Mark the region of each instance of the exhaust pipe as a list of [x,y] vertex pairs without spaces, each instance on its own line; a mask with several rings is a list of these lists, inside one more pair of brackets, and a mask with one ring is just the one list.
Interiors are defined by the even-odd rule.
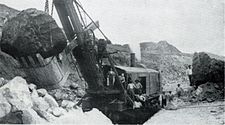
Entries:
[[135,67],[136,66],[135,57],[135,53],[131,53],[130,56],[130,67]]

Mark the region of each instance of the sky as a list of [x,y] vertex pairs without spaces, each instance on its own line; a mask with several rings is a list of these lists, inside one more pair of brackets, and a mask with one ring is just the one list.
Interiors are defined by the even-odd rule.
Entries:
[[[161,40],[165,40],[176,47],[183,52],[187,53],[191,53],[205,51],[220,55],[225,55],[224,30],[224,0],[79,0],[85,9],[91,16],[94,20],[98,20],[100,23],[100,28],[113,43],[122,44],[130,44],[131,48],[140,60],[140,51],[139,42],[157,42]],[[0,0],[0,3],[5,4],[16,9],[21,10],[29,8],[36,8],[44,11],[44,6],[45,0]],[[57,21],[61,25],[55,10],[53,16]],[[96,33],[99,38],[103,37],[96,31]]]

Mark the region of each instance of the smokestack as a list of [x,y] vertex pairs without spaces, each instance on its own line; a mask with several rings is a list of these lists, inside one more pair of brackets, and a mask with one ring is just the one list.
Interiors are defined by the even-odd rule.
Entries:
[[130,67],[135,67],[136,66],[135,57],[135,53],[131,53],[130,56]]

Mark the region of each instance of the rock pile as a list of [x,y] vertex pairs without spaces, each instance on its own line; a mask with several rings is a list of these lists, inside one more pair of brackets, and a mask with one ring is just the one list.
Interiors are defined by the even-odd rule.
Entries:
[[207,54],[203,52],[199,52],[201,53],[195,53],[193,59],[193,65],[192,63],[193,69],[193,84],[197,86],[198,87],[197,90],[194,91],[193,101],[202,101],[206,100],[206,101],[210,102],[214,101],[218,99],[223,99],[224,97],[224,89],[225,91],[224,84],[225,79],[224,74],[225,64],[223,60],[212,58]]
[[203,101],[212,102],[216,100],[223,99],[224,99],[224,89],[220,89],[219,85],[216,83],[208,82],[199,86],[198,87],[195,91],[192,92],[192,95],[190,99],[191,102]]
[[[36,85],[32,84],[28,85],[26,81],[23,78],[19,77],[15,77],[15,78],[11,80],[6,84],[1,87],[0,88],[0,122],[1,124],[6,123],[15,123],[20,124],[18,123],[31,124],[53,122],[56,118],[61,116],[65,114],[66,110],[58,105],[58,104],[54,98],[50,95],[48,93],[45,89],[36,89]],[[65,103],[69,103],[68,101]]]
[[28,85],[26,81],[21,77],[16,77],[10,81],[4,80],[1,77],[0,82],[4,83],[0,88],[0,124],[43,124],[50,123],[57,124],[61,123],[63,124],[67,123],[74,124],[112,124],[112,122],[102,113],[99,110],[95,109],[89,112],[84,113],[80,107],[77,107],[76,103],[68,100],[63,100],[59,103],[44,89],[37,89],[36,85],[32,84],[32,83]]

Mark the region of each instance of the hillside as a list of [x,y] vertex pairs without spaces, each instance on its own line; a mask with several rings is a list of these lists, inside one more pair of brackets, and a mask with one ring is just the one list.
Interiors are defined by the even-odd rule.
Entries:
[[168,42],[166,41],[159,41],[157,44],[153,42],[144,42],[140,44],[141,46],[141,51],[145,51],[145,53],[154,54],[171,54],[169,55],[174,54],[181,54],[181,51],[180,51],[175,47],[172,45],[168,44]]
[[[184,53],[182,52],[174,46],[170,44],[166,41],[159,41],[158,43],[152,42],[148,42],[140,43],[141,53],[141,62],[145,64],[148,68],[152,68],[160,71],[162,76],[162,80],[163,88],[166,90],[174,90],[177,84],[182,84],[183,87],[187,87],[190,84],[187,76],[186,75],[186,68],[188,65],[192,65],[192,59],[194,54],[188,53]],[[225,57],[216,55],[217,54],[208,53],[206,52],[210,58],[214,58],[218,60],[225,60]]]
[[161,41],[157,43],[151,42],[140,43],[141,53],[141,60],[148,68],[152,68],[160,71],[162,78],[163,89],[166,90],[174,90],[174,89],[178,83],[185,87],[189,85],[188,77],[186,75],[186,66],[192,64],[192,54],[187,54],[183,53],[177,49],[177,48],[170,44],[166,41]]

